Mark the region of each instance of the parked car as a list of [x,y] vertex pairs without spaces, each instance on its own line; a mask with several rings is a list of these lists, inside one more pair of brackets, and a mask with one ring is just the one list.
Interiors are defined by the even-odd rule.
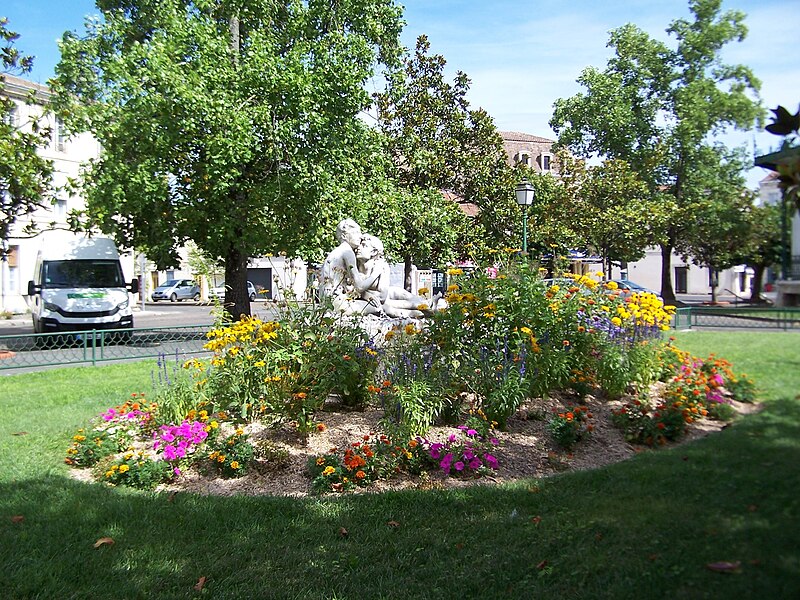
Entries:
[[[210,299],[216,299],[222,301],[224,300],[226,291],[226,286],[224,281],[221,284],[212,288],[209,294]],[[247,281],[248,297],[251,302],[255,301],[257,294],[256,288],[252,282]]]
[[618,288],[629,294],[632,293],[648,293],[653,294],[660,298],[660,294],[650,289],[640,285],[636,283],[626,279],[621,279],[617,280],[612,280],[617,284]]
[[196,301],[200,299],[200,288],[192,279],[169,279],[157,287],[152,293],[151,298],[154,303],[160,300],[169,300],[173,302],[190,299]]

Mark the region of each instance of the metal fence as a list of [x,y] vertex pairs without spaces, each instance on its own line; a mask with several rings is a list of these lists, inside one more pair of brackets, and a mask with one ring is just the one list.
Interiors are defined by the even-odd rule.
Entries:
[[54,365],[85,364],[95,365],[102,362],[147,358],[163,355],[196,355],[209,353],[202,347],[208,340],[206,333],[210,330],[210,325],[194,325],[136,329],[96,330],[78,332],[14,335],[0,335],[0,372],[15,369],[50,366]]
[[678,309],[672,323],[674,329],[710,328],[753,329],[800,330],[800,308],[759,308],[749,307],[745,308],[725,307],[688,307]]

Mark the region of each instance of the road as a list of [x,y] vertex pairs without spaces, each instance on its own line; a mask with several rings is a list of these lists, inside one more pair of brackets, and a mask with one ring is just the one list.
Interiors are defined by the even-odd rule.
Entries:
[[[209,325],[214,322],[213,305],[185,301],[176,303],[147,303],[143,311],[138,304],[134,310],[134,328],[142,328],[194,325]],[[30,315],[20,315],[10,320],[0,320],[0,335],[24,335],[33,333],[32,321]],[[263,319],[269,319],[273,313],[271,309],[266,307],[263,301],[251,302],[251,314]]]

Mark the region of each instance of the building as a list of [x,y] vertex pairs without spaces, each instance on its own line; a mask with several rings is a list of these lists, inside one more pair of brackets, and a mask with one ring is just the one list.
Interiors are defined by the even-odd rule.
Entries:
[[[67,234],[67,216],[70,210],[84,208],[84,200],[79,196],[69,194],[63,189],[69,178],[77,178],[82,164],[98,156],[100,148],[96,140],[87,133],[68,139],[59,120],[45,110],[45,106],[51,96],[47,87],[10,75],[5,75],[0,83],[0,93],[11,100],[14,106],[10,114],[6,116],[14,127],[30,131],[34,122],[50,131],[49,142],[39,150],[40,155],[53,162],[53,183],[57,191],[52,207],[44,207],[16,222],[11,231],[11,237],[3,242],[7,260],[0,263],[0,311],[23,313],[29,309],[26,301],[27,283],[32,277],[37,254],[44,243],[44,234],[32,236],[25,233],[26,226],[33,224],[40,232],[51,229],[64,230],[63,235],[79,236],[84,234]],[[121,258],[125,279],[130,280],[135,276],[132,255]]]

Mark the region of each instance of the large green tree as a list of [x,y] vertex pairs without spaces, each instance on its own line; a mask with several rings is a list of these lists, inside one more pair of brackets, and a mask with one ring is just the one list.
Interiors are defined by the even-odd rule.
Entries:
[[672,202],[677,208],[661,233],[659,243],[662,254],[661,292],[666,302],[675,301],[671,275],[671,256],[676,245],[693,222],[685,207],[701,204],[708,183],[691,174],[701,168],[713,137],[728,128],[749,129],[763,113],[756,96],[760,85],[747,66],[723,64],[720,53],[727,44],[745,39],[744,13],[736,11],[721,12],[721,0],[691,0],[689,6],[692,19],[676,19],[666,31],[676,39],[672,46],[659,42],[631,23],[611,32],[609,44],[615,51],[604,72],[592,67],[585,69],[578,80],[586,89],[585,93],[556,101],[551,125],[559,136],[559,144],[582,156],[597,155],[625,160],[648,186],[651,199]]
[[[479,207],[480,211],[473,224],[481,233],[473,236],[458,235],[455,240],[455,253],[464,256],[480,250],[473,247],[476,241],[489,246],[507,245],[516,214],[513,196],[513,171],[508,165],[501,138],[490,116],[483,109],[471,109],[466,98],[470,83],[467,75],[459,71],[450,84],[444,76],[445,60],[443,56],[430,53],[430,44],[425,36],[419,36],[414,53],[405,55],[402,68],[392,74],[384,91],[376,95],[378,126],[385,138],[386,149],[392,164],[392,178],[398,186],[413,193],[435,190],[451,191],[464,200]],[[426,227],[434,237],[434,244],[448,243],[450,237],[447,230],[455,223],[452,216]],[[410,253],[415,244],[408,244],[405,258],[408,265],[412,259],[427,259]],[[419,215],[401,215],[397,219],[418,219]],[[411,233],[415,228],[406,224],[402,229]],[[439,218],[449,211],[438,210]],[[462,231],[469,229],[462,225]]]
[[365,85],[380,65],[398,65],[401,10],[390,0],[350,0],[345,2],[273,0],[97,0],[102,18],[88,20],[85,35],[65,34],[61,42],[62,57],[53,82],[58,109],[72,131],[92,131],[102,146],[102,154],[84,171],[83,182],[88,204],[82,221],[114,235],[123,246],[142,248],[160,267],[175,262],[175,248],[192,239],[205,254],[224,258],[227,291],[225,302],[231,315],[250,314],[245,284],[249,256],[280,251],[302,256],[318,255],[333,221],[347,212],[346,201],[357,204],[367,198],[370,162],[381,153],[376,137],[357,116],[372,102]]
[[566,220],[578,241],[578,247],[583,247],[601,256],[604,270],[610,278],[612,266],[644,258],[646,248],[654,245],[658,242],[657,232],[661,229],[666,213],[662,204],[652,202],[646,185],[624,160],[610,159],[599,165],[587,166],[585,161],[565,158],[562,161],[562,183],[572,217]]
[[39,155],[39,149],[48,142],[50,130],[40,126],[38,119],[32,118],[25,122],[20,120],[16,104],[11,98],[7,90],[6,75],[24,75],[32,69],[33,58],[25,55],[14,45],[20,35],[7,28],[8,20],[0,17],[0,241],[8,241],[13,226],[20,218],[46,206],[53,193],[52,181],[53,163]]

